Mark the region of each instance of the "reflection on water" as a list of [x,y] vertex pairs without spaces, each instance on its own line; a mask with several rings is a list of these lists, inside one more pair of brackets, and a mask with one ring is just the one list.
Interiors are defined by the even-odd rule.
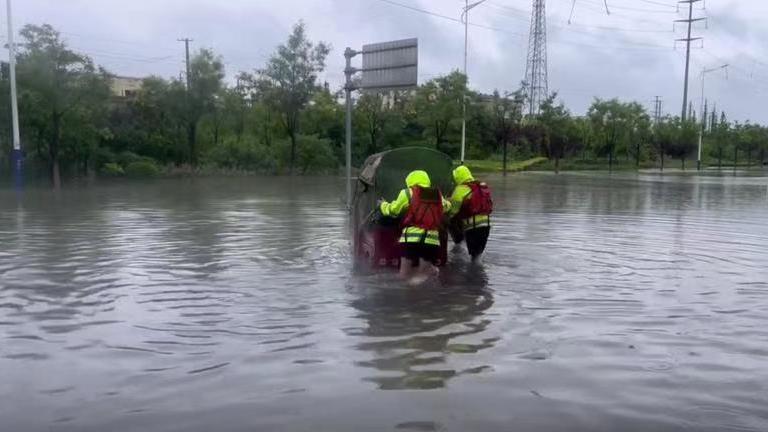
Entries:
[[[483,333],[492,322],[482,314],[493,305],[493,295],[487,288],[487,275],[482,267],[459,262],[457,266],[443,272],[440,283],[429,283],[417,288],[404,286],[388,289],[379,289],[381,277],[376,278],[375,284],[361,280],[356,281],[357,298],[350,302],[351,306],[360,311],[359,317],[367,323],[363,328],[344,329],[351,336],[364,337],[364,341],[357,344],[356,349],[370,352],[373,359],[355,362],[357,366],[377,369],[380,373],[365,379],[377,384],[380,389],[388,390],[407,389],[432,389],[444,387],[448,380],[458,375],[482,372],[491,369],[491,365],[480,365],[460,370],[450,367],[446,360],[451,354],[474,353],[492,346],[497,338],[471,338]],[[399,285],[394,275],[385,276],[394,285]]]
[[492,236],[483,265],[472,266],[461,248],[450,252],[451,265],[425,286],[407,287],[393,274],[352,274],[341,183],[333,178],[198,179],[104,185],[54,194],[30,189],[20,202],[11,192],[0,191],[0,431],[127,431],[288,430],[292,431],[549,430],[768,430],[768,224],[768,179],[761,177],[625,174],[612,176],[581,173],[564,175],[530,174],[491,179],[496,203]]

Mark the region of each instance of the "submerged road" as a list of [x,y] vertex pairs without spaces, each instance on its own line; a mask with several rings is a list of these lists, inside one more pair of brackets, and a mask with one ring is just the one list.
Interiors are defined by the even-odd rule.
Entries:
[[0,191],[0,431],[558,431],[768,430],[768,178],[641,174],[529,174],[489,178],[497,202],[490,243],[482,267],[470,267],[464,251],[451,251],[451,264],[438,279],[416,289],[405,287],[393,274],[355,275],[351,271],[342,185],[334,178],[202,179],[104,185],[60,192],[29,190],[20,203],[10,191]]

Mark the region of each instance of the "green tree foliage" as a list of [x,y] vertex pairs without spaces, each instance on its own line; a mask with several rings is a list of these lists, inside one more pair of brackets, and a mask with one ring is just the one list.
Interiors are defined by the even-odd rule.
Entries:
[[345,136],[344,121],[344,108],[326,86],[317,89],[302,116],[302,131],[304,135],[313,135],[325,140],[340,161],[343,157],[343,145]]
[[605,100],[596,99],[590,107],[587,114],[591,122],[593,137],[592,145],[597,156],[608,156],[611,167],[618,153],[625,153],[627,157],[634,156],[638,167],[644,151],[644,145],[650,136],[650,119],[644,108],[636,102],[624,103],[617,99]]
[[216,130],[214,137],[214,146],[218,140],[219,114],[222,104],[221,100],[223,97],[222,92],[224,73],[223,63],[220,57],[214,54],[211,50],[204,49],[197,52],[190,61],[190,69],[189,86],[187,93],[185,116],[187,131],[187,140],[189,161],[193,166],[197,166],[199,150],[197,144],[197,129],[202,116],[209,115],[214,116],[214,126]]
[[[324,68],[329,46],[310,41],[300,21],[262,68],[225,79],[223,59],[211,50],[200,50],[191,58],[189,90],[185,79],[148,77],[134,97],[110,96],[111,75],[96,66],[88,57],[68,48],[57,31],[48,25],[23,27],[18,68],[22,136],[28,167],[45,167],[45,174],[59,188],[62,176],[87,175],[96,172],[103,176],[148,176],[188,169],[284,173],[332,172],[344,159],[344,101],[340,89],[331,89],[328,83],[318,83],[318,75]],[[495,92],[489,96],[467,90],[466,76],[455,71],[423,83],[418,89],[356,94],[353,117],[353,162],[358,165],[370,154],[398,147],[420,145],[434,147],[458,158],[461,135],[462,100],[466,101],[468,154],[470,159],[527,159],[543,155],[552,158],[557,171],[563,159],[582,159],[590,167],[590,159],[607,158],[611,169],[617,161],[636,166],[658,162],[663,169],[666,157],[689,159],[696,151],[699,129],[704,131],[704,158],[713,162],[747,166],[765,163],[768,146],[768,129],[752,123],[730,123],[724,113],[712,116],[709,127],[668,117],[654,125],[639,103],[596,99],[584,117],[575,116],[553,95],[542,103],[539,116],[522,115],[523,93]],[[7,72],[0,75],[0,116],[8,116]],[[1,139],[0,170],[8,166],[9,142]],[[0,121],[0,134],[9,135],[8,124]]]
[[503,172],[506,176],[507,170],[508,150],[509,142],[515,133],[519,130],[522,119],[522,109],[524,98],[522,91],[518,91],[512,94],[501,95],[498,90],[495,90],[492,97],[492,101],[490,108],[492,119],[492,128],[496,150],[501,149],[502,155]]
[[186,91],[184,84],[177,80],[168,81],[155,77],[144,79],[141,91],[135,100],[126,104],[120,104],[113,107],[111,120],[114,136],[110,146],[112,150],[118,153],[127,151],[148,156],[163,163],[180,164],[188,160],[188,143],[182,142],[189,137],[184,133],[187,126]]
[[546,157],[555,160],[555,171],[559,172],[559,162],[577,141],[576,131],[569,112],[562,103],[554,104],[558,94],[554,93],[542,102],[540,109],[540,113],[536,120],[543,126],[544,132],[542,142],[543,147],[542,150]]
[[304,22],[299,22],[294,26],[293,30],[286,43],[279,46],[276,51],[268,61],[264,69],[259,70],[259,90],[263,95],[263,99],[270,108],[280,116],[280,122],[291,142],[290,151],[290,170],[293,171],[296,159],[297,137],[299,131],[301,115],[317,88],[317,74],[325,69],[325,60],[331,48],[323,42],[315,44],[307,39]]
[[444,150],[448,134],[452,127],[456,127],[461,118],[462,110],[462,99],[466,93],[466,76],[457,71],[446,76],[435,78],[420,86],[416,93],[415,108],[420,122],[436,149]]
[[[716,159],[718,168],[722,168],[723,160],[728,147],[729,139],[731,132],[731,125],[726,121],[722,121],[720,122],[713,122],[708,136],[705,141],[709,150],[710,157]],[[713,120],[715,117],[713,114]]]
[[660,161],[660,170],[664,169],[665,156],[674,146],[677,139],[678,131],[678,124],[672,119],[667,118],[655,125],[652,134],[651,141],[658,157]]
[[367,154],[373,154],[379,151],[381,138],[387,119],[387,113],[385,112],[384,99],[381,93],[371,92],[366,92],[361,95],[356,104],[354,122],[364,133],[367,146]]
[[667,148],[666,153],[671,156],[682,160],[682,166],[685,170],[685,161],[693,155],[698,145],[698,133],[699,125],[693,121],[682,121],[676,118],[672,123],[673,139]]
[[47,162],[53,187],[57,189],[61,187],[61,158],[66,157],[82,162],[82,167],[86,170],[102,135],[105,121],[106,103],[108,99],[108,79],[105,72],[97,69],[90,58],[69,49],[58,32],[48,25],[37,26],[25,25],[20,32],[22,40],[18,61],[18,69],[20,96],[20,109],[24,112],[25,142],[34,143],[35,157]]

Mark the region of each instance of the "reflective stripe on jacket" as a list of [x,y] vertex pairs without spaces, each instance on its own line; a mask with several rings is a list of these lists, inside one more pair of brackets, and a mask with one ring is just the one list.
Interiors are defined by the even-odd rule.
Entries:
[[477,228],[484,227],[490,227],[490,219],[489,215],[477,215],[462,220],[462,226],[465,231]]
[[[400,243],[422,243],[438,246],[440,245],[438,230],[429,230],[425,233],[424,229],[413,226],[408,226],[403,229],[402,234],[399,240]],[[411,194],[410,188],[401,190],[396,199],[391,202],[383,202],[380,207],[382,214],[389,217],[399,217],[405,215],[409,207]],[[449,212],[451,205],[447,200],[443,199],[443,212]]]
[[[449,214],[452,218],[457,216],[460,212],[465,202],[471,198],[471,188],[465,184],[460,184],[454,188],[451,198],[451,207]],[[490,219],[489,215],[477,215],[473,217],[465,218],[461,220],[464,231],[476,228],[490,226]]]

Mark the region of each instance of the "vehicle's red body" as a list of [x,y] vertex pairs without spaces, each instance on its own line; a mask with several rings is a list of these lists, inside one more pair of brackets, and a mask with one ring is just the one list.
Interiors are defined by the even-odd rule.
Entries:
[[[401,251],[401,246],[399,240],[401,232],[401,228],[396,225],[395,226],[376,223],[372,223],[360,230],[358,234],[357,245],[356,258],[363,263],[373,268],[380,267],[387,267],[398,268],[400,263]],[[441,242],[437,265],[441,266],[445,264],[447,260],[447,233],[446,229],[440,229],[440,238]]]

